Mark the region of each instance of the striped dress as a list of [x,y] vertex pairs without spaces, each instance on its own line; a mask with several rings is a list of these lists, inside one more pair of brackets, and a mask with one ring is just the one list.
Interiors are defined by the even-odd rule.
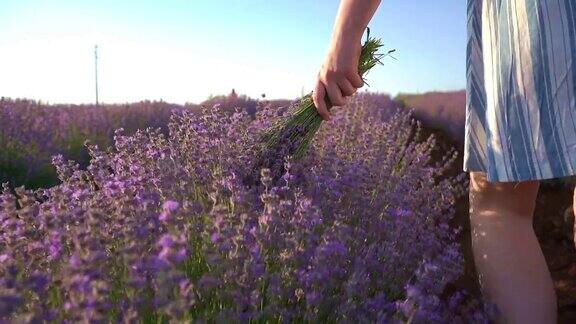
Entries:
[[486,171],[488,182],[503,182],[548,179],[576,175],[576,0],[468,0],[467,8],[468,20],[466,107],[464,158],[463,171]]

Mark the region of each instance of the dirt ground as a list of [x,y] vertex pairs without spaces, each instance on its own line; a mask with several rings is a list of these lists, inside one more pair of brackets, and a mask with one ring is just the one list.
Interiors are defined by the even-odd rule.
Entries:
[[[534,217],[534,229],[540,243],[553,278],[558,299],[558,307],[559,323],[576,323],[576,250],[573,237],[574,216],[572,212],[572,203],[575,178],[546,180],[541,182]],[[467,194],[458,200],[455,207],[456,215],[453,220],[453,225],[459,225],[464,228],[460,235],[460,240],[466,266],[464,275],[449,289],[464,288],[476,296],[480,295],[471,247],[470,227],[468,210],[469,206]],[[430,129],[422,129],[426,139],[432,132],[438,140],[438,148],[433,156],[435,161],[452,147],[458,149],[458,159],[452,166],[445,176],[454,176],[462,172],[462,145],[448,138],[442,131]]]

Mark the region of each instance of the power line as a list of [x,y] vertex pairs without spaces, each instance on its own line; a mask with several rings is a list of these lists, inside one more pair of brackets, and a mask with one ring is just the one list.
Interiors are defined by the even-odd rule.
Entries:
[[97,63],[98,58],[97,49],[98,51],[98,47],[96,44],[94,50],[95,69],[95,90],[96,106],[100,105],[99,104],[98,91],[98,61]]

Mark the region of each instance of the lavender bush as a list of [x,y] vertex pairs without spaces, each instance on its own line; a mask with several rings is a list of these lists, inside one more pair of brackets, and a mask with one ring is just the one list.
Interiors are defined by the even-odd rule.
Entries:
[[[48,189],[28,190],[21,187],[12,193],[6,185],[0,201],[0,320],[44,320],[69,323],[81,321],[109,322],[156,321],[310,322],[449,323],[486,323],[495,316],[495,306],[459,290],[447,294],[447,286],[463,272],[463,262],[455,236],[459,230],[448,227],[456,197],[465,192],[466,179],[439,179],[456,156],[451,151],[440,165],[430,165],[430,153],[434,146],[434,137],[419,141],[420,125],[411,118],[410,112],[398,111],[385,121],[380,107],[367,105],[359,97],[334,114],[330,127],[321,128],[306,156],[296,162],[288,158],[267,169],[255,169],[254,153],[262,135],[279,116],[276,109],[260,109],[253,120],[244,111],[231,114],[207,108],[196,114],[187,111],[171,116],[168,136],[153,128],[127,135],[120,128],[115,135],[113,149],[100,149],[98,145],[87,143],[91,161],[86,170],[58,155],[52,160],[62,184]],[[257,172],[258,183],[246,183]],[[283,170],[275,182],[274,174]]]
[[83,144],[87,138],[105,148],[112,144],[115,129],[122,127],[128,134],[147,127],[162,128],[167,134],[167,124],[173,111],[187,109],[188,107],[159,102],[144,101],[131,104],[99,105],[49,105],[31,100],[0,98],[0,165],[0,182],[8,181],[13,185],[24,185],[35,188],[52,186],[57,183],[56,174],[51,164],[51,155],[60,154],[79,163],[85,168],[89,162],[89,155]]

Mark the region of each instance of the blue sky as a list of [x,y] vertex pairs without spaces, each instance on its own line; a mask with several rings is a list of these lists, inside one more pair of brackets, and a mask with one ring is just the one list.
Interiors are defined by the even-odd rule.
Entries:
[[[212,94],[225,94],[233,88],[254,98],[265,92],[268,98],[295,98],[312,90],[316,76],[326,52],[339,2],[326,0],[158,0],[154,1],[138,0],[0,0],[0,96],[32,98],[50,102],[82,103],[94,101],[94,78],[93,47],[98,43],[100,96],[102,102],[126,102],[161,99],[174,103],[200,102]],[[377,66],[366,76],[371,90],[389,93],[463,89],[465,85],[466,5],[462,0],[423,1],[419,0],[383,0],[370,24],[371,35],[383,39],[384,50],[396,49],[395,60],[387,58],[384,66]]]

